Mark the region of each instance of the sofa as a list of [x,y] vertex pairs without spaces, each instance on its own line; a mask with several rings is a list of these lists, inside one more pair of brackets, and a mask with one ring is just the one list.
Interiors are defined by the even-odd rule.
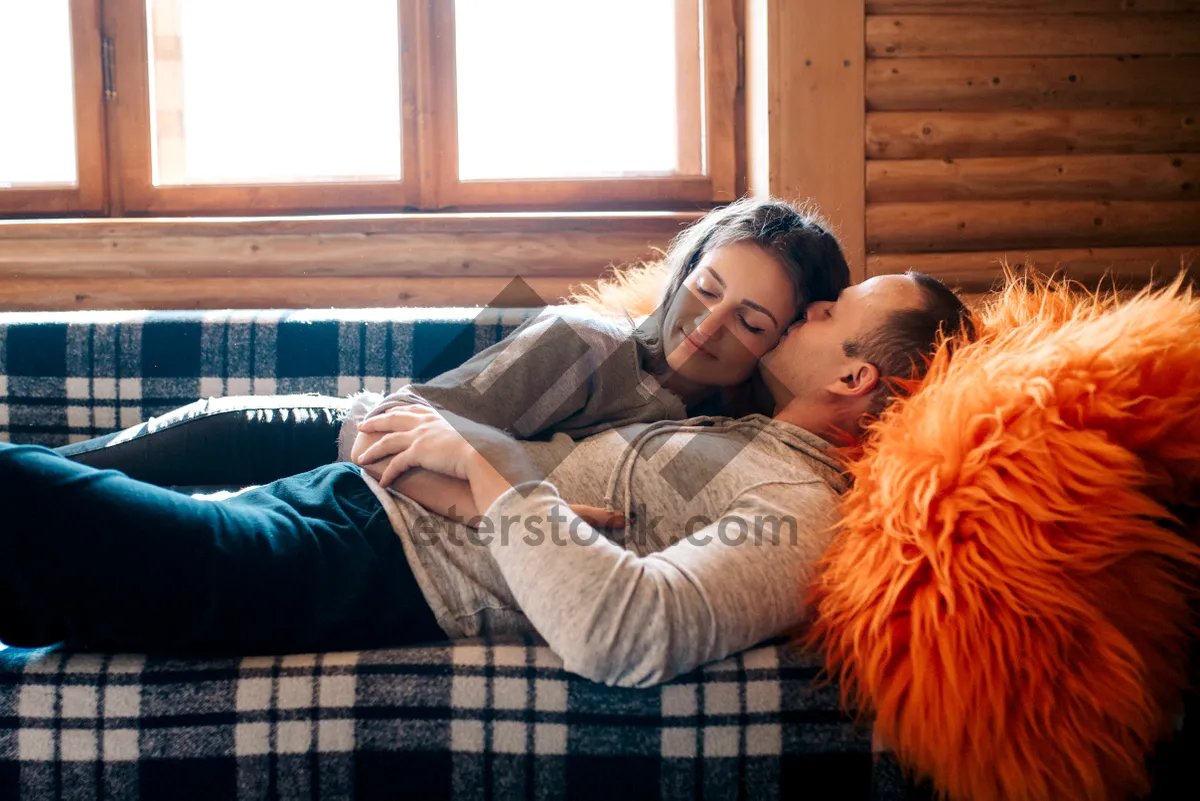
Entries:
[[[0,650],[0,798],[47,799],[495,798],[915,799],[930,797],[929,787],[908,780],[892,755],[874,746],[871,725],[842,710],[839,688],[821,675],[819,659],[782,642],[768,643],[652,689],[610,688],[565,672],[556,656],[537,638],[448,642],[373,651],[198,660],[128,654],[69,653],[58,647]],[[527,309],[380,309],[366,310],[0,313],[0,440],[54,447],[119,431],[205,397],[315,393],[342,397],[361,389],[381,391],[438,374],[503,337],[534,311]]]

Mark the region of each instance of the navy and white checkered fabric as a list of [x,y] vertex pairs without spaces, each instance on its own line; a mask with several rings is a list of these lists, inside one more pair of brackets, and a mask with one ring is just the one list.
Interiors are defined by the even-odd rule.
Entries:
[[761,647],[650,690],[608,688],[567,673],[548,648],[529,642],[495,643],[478,641],[367,652],[189,661],[122,655],[64,654],[51,651],[0,651],[0,794],[7,798],[150,799],[396,798],[435,799],[741,798],[748,799],[901,799],[913,797],[891,757],[872,752],[870,730],[837,712],[837,688],[816,681],[817,664],[775,646]]
[[0,314],[0,440],[53,446],[110,433],[203,397],[311,392],[344,396],[364,388],[385,393],[412,380],[434,377],[502,338],[537,310],[421,309],[385,309],[342,311],[98,312]]
[[[0,649],[0,799],[287,799],[298,798],[533,799],[642,798],[899,800],[927,796],[906,782],[891,756],[873,750],[870,727],[853,722],[839,710],[837,687],[819,681],[814,659],[771,644],[649,690],[611,688],[571,675],[545,646],[531,642],[468,642],[365,652],[206,661]],[[55,445],[116,430],[207,395],[299,392],[346,394],[362,388],[383,390],[443,372],[506,335],[532,311],[393,310],[333,312],[95,313],[0,314],[0,439]]]

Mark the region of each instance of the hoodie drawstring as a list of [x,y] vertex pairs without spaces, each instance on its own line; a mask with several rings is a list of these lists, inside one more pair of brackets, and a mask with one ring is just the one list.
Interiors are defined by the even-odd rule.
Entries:
[[716,421],[724,420],[728,429],[750,428],[762,431],[768,424],[750,417],[737,420],[713,416],[701,416],[682,421],[659,421],[648,425],[629,442],[611,473],[605,492],[604,504],[606,512],[615,513],[614,505],[616,489],[620,485],[624,495],[622,513],[626,521],[632,521],[632,488],[634,469],[637,460],[632,457],[639,453],[648,439],[666,429],[670,429],[671,433],[695,430],[702,431],[711,429]]

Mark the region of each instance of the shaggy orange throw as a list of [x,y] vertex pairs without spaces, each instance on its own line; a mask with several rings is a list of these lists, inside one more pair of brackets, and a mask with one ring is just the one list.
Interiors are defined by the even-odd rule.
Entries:
[[940,348],[921,387],[875,422],[861,459],[850,467],[855,483],[845,500],[845,520],[811,593],[817,614],[809,641],[825,648],[829,669],[842,683],[846,701],[875,716],[876,732],[904,762],[952,799],[1117,799],[1149,791],[1145,757],[1170,727],[1183,687],[1200,548],[1181,533],[1171,506],[1195,502],[1200,471],[1200,305],[1181,280],[1165,291],[1145,292],[1127,302],[1070,291],[1067,285],[1013,281],[980,317],[981,338],[953,352]]

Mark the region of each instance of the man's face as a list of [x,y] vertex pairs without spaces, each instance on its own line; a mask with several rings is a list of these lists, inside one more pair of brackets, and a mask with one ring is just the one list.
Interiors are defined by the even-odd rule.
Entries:
[[911,278],[901,275],[877,276],[843,290],[835,302],[814,302],[807,307],[805,318],[791,326],[775,348],[764,356],[760,362],[764,380],[779,409],[792,400],[813,400],[847,376],[853,375],[862,362],[845,355],[844,345],[861,337],[886,321],[892,312],[919,306],[922,300],[920,289]]

